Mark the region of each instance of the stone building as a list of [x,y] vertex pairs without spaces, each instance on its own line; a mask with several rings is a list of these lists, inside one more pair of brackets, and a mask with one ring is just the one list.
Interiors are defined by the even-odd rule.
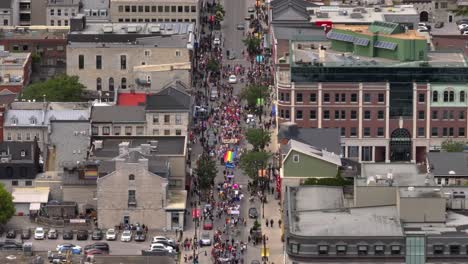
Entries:
[[456,10],[458,6],[457,1],[453,0],[434,0],[430,1],[412,0],[404,0],[403,3],[405,4],[409,4],[413,5],[419,15],[420,22],[427,22],[434,23],[439,22],[450,23],[455,22],[455,15],[452,10]]
[[81,0],[48,0],[46,11],[46,24],[50,26],[69,26],[69,20],[77,14],[79,13],[80,8]]

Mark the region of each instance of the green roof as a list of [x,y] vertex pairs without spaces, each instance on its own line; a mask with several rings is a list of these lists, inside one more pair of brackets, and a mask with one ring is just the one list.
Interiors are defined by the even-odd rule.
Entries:
[[403,33],[404,30],[403,29],[398,23],[384,22],[378,21],[374,21],[369,27],[369,31],[373,32],[374,33],[381,33],[389,35],[394,34]]

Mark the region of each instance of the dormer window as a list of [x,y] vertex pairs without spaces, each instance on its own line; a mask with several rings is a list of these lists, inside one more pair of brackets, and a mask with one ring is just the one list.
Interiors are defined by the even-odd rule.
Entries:
[[30,124],[32,125],[36,125],[37,123],[37,119],[35,117],[31,117],[30,120]]
[[14,125],[17,125],[18,123],[18,119],[16,117],[12,117],[11,119],[11,123]]
[[21,154],[20,152],[21,157],[26,157],[26,151],[25,150],[21,150]]

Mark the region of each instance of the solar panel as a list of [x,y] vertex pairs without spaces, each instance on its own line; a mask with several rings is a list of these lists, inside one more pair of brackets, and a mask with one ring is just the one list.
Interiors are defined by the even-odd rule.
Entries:
[[369,40],[368,39],[360,38],[354,38],[354,44],[362,46],[367,46],[369,42]]
[[376,41],[374,45],[374,47],[379,48],[391,50],[395,50],[397,46],[397,44],[395,43],[383,41]]
[[339,33],[331,31],[331,32],[328,33],[327,36],[329,39],[342,41],[349,42],[354,42],[354,37],[350,35]]

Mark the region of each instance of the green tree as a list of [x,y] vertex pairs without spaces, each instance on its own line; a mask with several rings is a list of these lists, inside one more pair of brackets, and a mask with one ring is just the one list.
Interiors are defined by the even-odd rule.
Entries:
[[219,72],[220,66],[219,61],[215,60],[214,58],[210,58],[207,63],[207,70],[213,72]]
[[242,90],[240,95],[242,99],[246,100],[247,104],[250,109],[254,109],[256,114],[260,117],[262,113],[263,105],[257,105],[258,99],[262,99],[263,102],[267,101],[269,96],[269,92],[268,87],[254,84],[250,85]]
[[223,5],[222,5],[219,3],[218,3],[215,8],[216,20],[220,22],[224,20],[225,12]]
[[6,224],[11,217],[15,214],[15,208],[13,202],[13,198],[11,194],[5,189],[3,184],[0,183],[0,224]]
[[216,162],[207,155],[205,154],[200,157],[200,158],[197,163],[197,167],[195,170],[195,172],[198,177],[199,186],[202,191],[204,191],[208,190],[213,186],[214,180],[216,176],[218,171],[217,172]]
[[454,141],[451,139],[447,139],[449,140],[446,140],[442,143],[441,148],[447,152],[462,152],[464,151],[465,143],[466,142]]
[[254,151],[264,150],[265,146],[270,143],[271,139],[270,131],[266,131],[262,128],[250,128],[252,129],[248,129],[245,135],[247,140],[253,147]]
[[254,56],[260,54],[260,51],[261,39],[251,35],[242,41],[247,48],[249,55]]
[[456,9],[451,11],[454,12],[455,16],[467,16],[468,14],[468,7],[459,7]]
[[268,153],[264,151],[249,151],[241,156],[240,161],[239,167],[250,177],[254,180],[258,180],[258,170],[267,168],[268,161],[270,157],[270,153]]
[[42,82],[37,82],[30,85],[24,90],[21,99],[32,100],[34,99],[39,101],[43,100],[45,95],[47,101],[70,102],[74,102],[83,101],[83,94],[85,87],[78,81],[78,77],[76,76],[59,75],[59,76],[53,78]]

